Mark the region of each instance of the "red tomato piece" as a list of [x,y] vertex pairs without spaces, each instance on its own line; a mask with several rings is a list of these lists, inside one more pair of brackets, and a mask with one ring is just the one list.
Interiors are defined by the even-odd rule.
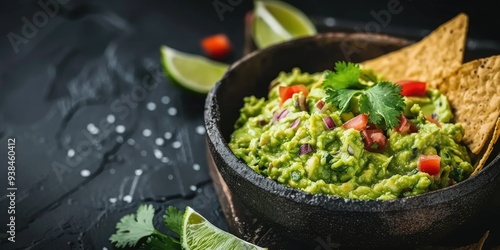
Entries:
[[204,38],[201,42],[201,46],[204,51],[210,58],[217,59],[223,59],[227,57],[231,52],[232,51],[232,47],[229,38],[224,34],[215,34],[217,35],[212,35]]
[[357,116],[344,123],[342,127],[345,129],[353,128],[359,131],[366,129],[368,122],[368,116],[365,114],[361,114]]
[[438,175],[440,172],[440,157],[437,155],[422,155],[419,157],[418,164],[418,170],[422,172],[428,173],[430,175]]
[[418,128],[409,120],[403,115],[402,115],[398,118],[400,122],[399,125],[400,126],[394,127],[395,131],[401,134],[412,133],[418,132]]
[[367,125],[366,129],[376,129],[377,128],[376,125],[370,122],[368,122]]
[[306,86],[301,84],[297,85],[287,86],[280,86],[279,89],[280,102],[280,106],[287,100],[293,96],[293,94],[303,92],[303,93],[307,98],[307,96],[309,93],[309,92]]
[[323,100],[320,100],[315,104],[316,108],[320,109],[320,110],[324,107],[325,103]]
[[380,152],[384,150],[387,145],[387,139],[382,130],[380,129],[366,129],[361,131],[363,136],[365,149],[369,151],[376,152]]
[[401,91],[401,95],[406,96],[424,96],[426,91],[426,83],[424,82],[409,80],[403,80],[396,83],[401,86],[402,90]]

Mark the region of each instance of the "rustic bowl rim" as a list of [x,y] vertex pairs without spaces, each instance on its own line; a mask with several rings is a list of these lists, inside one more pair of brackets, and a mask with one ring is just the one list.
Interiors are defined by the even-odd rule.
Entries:
[[[401,42],[411,44],[408,40],[398,37],[373,33],[360,33],[329,32],[296,39],[268,47],[264,49],[254,51],[231,64],[223,76],[209,92],[206,99],[204,116],[206,128],[207,138],[214,146],[216,152],[209,150],[211,155],[217,153],[227,166],[242,178],[259,188],[285,199],[295,202],[324,208],[328,210],[347,212],[386,212],[418,209],[448,202],[477,191],[482,187],[488,184],[490,180],[500,173],[500,153],[486,166],[475,175],[454,185],[415,196],[385,200],[361,200],[344,198],[332,195],[308,193],[304,191],[284,185],[257,173],[232,153],[220,130],[220,111],[218,105],[214,102],[219,89],[223,87],[232,71],[237,70],[240,64],[248,62],[259,55],[265,53],[271,53],[284,47],[293,47],[309,43],[315,40],[330,37],[342,37],[350,39],[361,38],[367,38],[376,41]],[[216,164],[219,169],[224,166]],[[490,159],[494,156],[490,155]]]

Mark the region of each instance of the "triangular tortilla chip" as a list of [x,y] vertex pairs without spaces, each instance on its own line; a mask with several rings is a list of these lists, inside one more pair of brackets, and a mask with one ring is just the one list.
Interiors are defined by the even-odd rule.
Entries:
[[494,136],[495,127],[500,116],[500,55],[487,58],[475,60],[467,63],[454,70],[451,74],[443,78],[437,85],[440,92],[447,96],[454,112],[455,121],[463,125],[465,132],[463,142],[468,146],[472,153],[479,154],[483,148]]
[[485,150],[483,150],[483,152],[479,154],[481,157],[476,165],[476,167],[473,173],[471,174],[473,175],[477,174],[483,167],[486,163],[487,160],[500,136],[500,117],[497,121],[492,137],[489,144]]
[[447,75],[454,69],[460,66],[462,62],[468,24],[468,16],[462,13],[436,29],[431,33],[420,41],[416,43],[374,59],[363,62],[362,65],[371,68],[386,79],[395,82],[403,80],[417,80],[427,82],[434,88],[432,80],[441,78]]

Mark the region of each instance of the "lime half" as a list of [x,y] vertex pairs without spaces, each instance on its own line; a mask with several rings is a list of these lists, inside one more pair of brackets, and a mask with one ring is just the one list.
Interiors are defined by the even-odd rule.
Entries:
[[184,214],[183,219],[181,240],[182,248],[188,250],[204,250],[208,249],[215,250],[229,250],[233,249],[242,250],[259,250],[267,248],[262,248],[238,238],[233,235],[222,230],[213,225],[198,213],[188,206]]
[[211,60],[201,56],[181,52],[166,46],[161,46],[160,53],[161,51],[161,62],[166,73],[175,83],[189,90],[199,93],[206,94],[214,86],[217,81],[221,79],[228,67],[228,65]]
[[253,35],[254,40],[258,48],[264,48],[274,44],[280,43],[289,40],[300,37],[313,35],[317,33],[316,28],[305,14],[291,5],[281,1],[273,0],[256,0],[254,3],[254,12]]

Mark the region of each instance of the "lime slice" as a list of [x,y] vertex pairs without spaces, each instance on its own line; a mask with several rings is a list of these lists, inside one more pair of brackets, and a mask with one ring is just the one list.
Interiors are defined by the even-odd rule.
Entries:
[[213,225],[198,213],[188,206],[183,216],[182,232],[181,239],[182,248],[186,250],[204,250],[208,249],[215,250],[224,250],[237,249],[258,250],[265,249],[267,248],[262,248],[238,238],[233,235],[222,230]]
[[264,48],[279,43],[300,37],[313,35],[317,33],[316,28],[305,14],[296,8],[284,2],[275,0],[256,0],[254,3],[254,9],[253,38],[258,48]]
[[166,73],[175,83],[189,90],[199,93],[206,94],[214,86],[217,81],[221,79],[228,67],[228,65],[211,60],[201,56],[181,52],[166,46],[161,46],[161,62]]

